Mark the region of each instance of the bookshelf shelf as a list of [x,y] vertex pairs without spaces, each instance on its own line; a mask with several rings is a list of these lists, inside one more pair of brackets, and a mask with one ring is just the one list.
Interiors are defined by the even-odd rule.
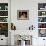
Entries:
[[37,22],[39,23],[43,24],[41,23],[46,23],[46,22]]
[[37,10],[40,11],[46,11],[46,9],[44,10]]
[[9,11],[7,10],[0,10],[1,11]]

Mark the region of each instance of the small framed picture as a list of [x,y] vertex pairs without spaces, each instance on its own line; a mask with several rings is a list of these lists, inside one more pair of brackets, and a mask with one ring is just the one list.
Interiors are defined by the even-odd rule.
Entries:
[[17,19],[20,20],[29,20],[29,10],[17,10]]

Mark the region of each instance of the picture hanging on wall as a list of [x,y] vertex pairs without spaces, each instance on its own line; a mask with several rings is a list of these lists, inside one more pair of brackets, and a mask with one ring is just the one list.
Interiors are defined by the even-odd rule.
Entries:
[[29,20],[29,10],[17,10],[17,19],[20,20]]

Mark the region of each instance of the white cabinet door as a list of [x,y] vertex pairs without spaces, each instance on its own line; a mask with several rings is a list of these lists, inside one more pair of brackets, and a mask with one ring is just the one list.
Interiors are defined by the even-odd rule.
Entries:
[[6,37],[0,37],[0,45],[8,45],[8,38]]
[[46,38],[40,37],[42,38],[38,38],[38,46],[46,46]]

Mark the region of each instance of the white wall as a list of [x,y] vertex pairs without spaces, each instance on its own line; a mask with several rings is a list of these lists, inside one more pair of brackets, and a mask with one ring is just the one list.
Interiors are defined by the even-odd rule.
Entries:
[[[11,22],[15,24],[13,25],[15,25],[17,30],[28,30],[29,28],[29,26],[34,25],[35,27],[36,30],[38,26],[38,24],[37,26],[38,20],[37,16],[38,14],[38,3],[43,2],[44,4],[46,0],[18,0],[20,1],[16,0],[11,0]],[[17,10],[29,10],[29,20],[17,20]]]
[[[12,19],[11,23],[12,22],[16,25],[16,29],[19,30],[26,30],[30,27],[29,26],[33,25],[32,24],[36,26],[38,24],[34,24],[37,23],[37,2],[28,0],[19,0],[21,1],[16,0],[12,0],[11,3],[11,21]],[[29,20],[17,20],[17,10],[29,10]],[[35,5],[32,5],[33,4]]]
[[[33,46],[41,46],[39,44],[41,44],[42,43],[43,44],[43,40],[41,40],[42,38],[38,38],[38,30],[37,30],[37,27],[38,27],[38,18],[37,17],[38,17],[38,3],[45,3],[46,2],[46,0],[11,0],[11,22],[13,22],[16,27],[16,29],[18,29],[16,30],[17,31],[17,30],[28,30],[29,26],[31,26],[33,24],[35,26],[35,32],[36,32],[36,34],[33,33],[34,35],[33,35],[34,37],[32,41],[33,41]],[[23,21],[23,20],[17,20],[17,10],[23,10],[24,9],[24,10],[29,10],[29,20],[25,20]],[[38,44],[38,43],[40,43]],[[19,31],[18,32],[19,32]],[[36,36],[37,36],[37,37]]]

